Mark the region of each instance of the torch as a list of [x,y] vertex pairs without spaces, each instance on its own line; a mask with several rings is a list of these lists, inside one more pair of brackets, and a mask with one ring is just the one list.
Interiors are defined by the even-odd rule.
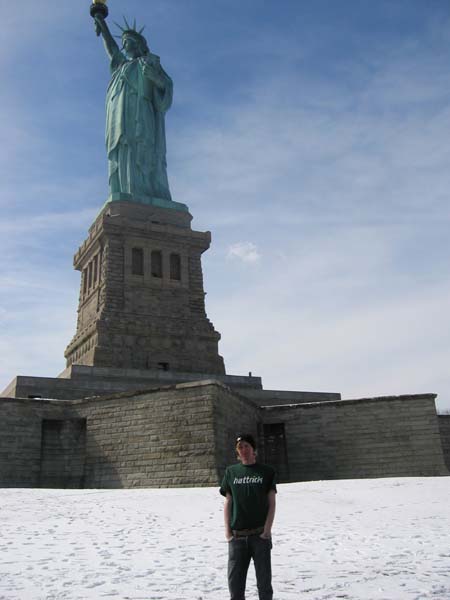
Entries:
[[93,0],[93,1],[90,7],[90,13],[93,18],[98,14],[105,18],[108,16],[108,8],[106,4],[108,0]]
[[[108,15],[108,8],[106,4],[107,0],[93,0],[90,9],[90,14],[94,19],[98,15],[105,19]],[[95,30],[98,37],[101,33],[101,27],[99,22],[95,21]]]

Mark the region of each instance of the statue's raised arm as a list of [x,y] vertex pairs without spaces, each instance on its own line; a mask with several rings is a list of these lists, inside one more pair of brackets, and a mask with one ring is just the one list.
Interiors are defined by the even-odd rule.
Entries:
[[120,53],[120,50],[110,31],[104,18],[101,14],[97,14],[94,16],[95,26],[95,30],[98,36],[102,36],[104,42],[105,48],[110,59],[118,53]]
[[107,53],[110,59],[111,77],[106,96],[106,144],[109,172],[110,201],[131,201],[160,206],[173,207],[167,176],[166,158],[165,113],[171,107],[173,86],[172,81],[162,67],[158,56],[150,52],[145,38],[142,34],[143,29],[137,30],[135,20],[132,28],[124,18],[125,28],[119,26],[121,33],[122,49],[115,41],[105,22],[106,11],[102,14],[94,13],[96,34],[102,36]]

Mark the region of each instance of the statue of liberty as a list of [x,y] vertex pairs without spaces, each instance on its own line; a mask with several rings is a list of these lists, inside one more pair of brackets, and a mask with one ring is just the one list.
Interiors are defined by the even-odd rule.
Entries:
[[97,35],[102,35],[106,51],[109,57],[112,76],[106,93],[106,146],[108,162],[110,195],[109,200],[131,200],[148,204],[164,205],[171,200],[167,176],[165,128],[164,117],[172,102],[173,83],[161,66],[159,57],[151,53],[142,32],[143,28],[138,32],[135,23],[131,28],[125,19],[126,28],[121,28],[122,51],[119,47],[110,32],[103,15],[98,13],[94,16]]

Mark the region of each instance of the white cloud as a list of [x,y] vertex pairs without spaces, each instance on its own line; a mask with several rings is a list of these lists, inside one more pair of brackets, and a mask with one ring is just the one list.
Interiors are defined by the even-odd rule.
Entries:
[[243,262],[252,264],[257,262],[260,260],[261,256],[256,245],[251,242],[237,242],[237,243],[230,245],[228,249],[227,257],[231,259],[238,259]]

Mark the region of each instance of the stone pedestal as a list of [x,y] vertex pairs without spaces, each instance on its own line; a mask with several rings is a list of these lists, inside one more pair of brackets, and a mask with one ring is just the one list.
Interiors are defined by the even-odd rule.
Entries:
[[211,233],[192,231],[190,224],[192,217],[188,212],[129,202],[110,202],[102,210],[89,230],[89,236],[75,254],[74,267],[82,273],[79,302],[77,330],[65,353],[67,367],[75,364],[102,367],[144,369],[153,369],[211,374],[225,374],[223,358],[217,353],[220,336],[206,316],[201,261],[201,254],[210,247]]

